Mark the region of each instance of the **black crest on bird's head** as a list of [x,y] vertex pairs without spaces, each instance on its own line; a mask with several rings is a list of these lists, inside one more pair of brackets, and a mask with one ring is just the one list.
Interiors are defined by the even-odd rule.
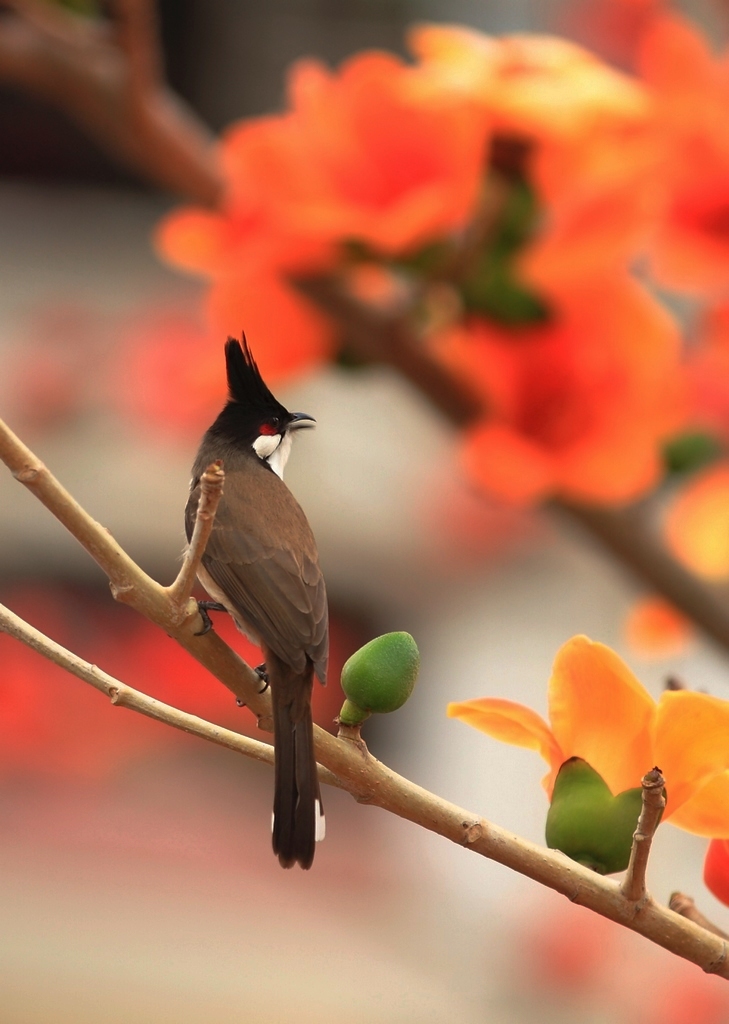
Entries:
[[264,382],[244,335],[241,342],[229,337],[225,346],[226,368],[230,402],[243,406],[252,413],[257,412],[267,415],[288,416],[288,412],[275,397]]

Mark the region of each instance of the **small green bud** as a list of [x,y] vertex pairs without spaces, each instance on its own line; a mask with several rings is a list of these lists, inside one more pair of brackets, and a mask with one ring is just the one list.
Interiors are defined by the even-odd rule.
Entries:
[[624,870],[628,865],[634,832],[636,828],[642,805],[642,791],[640,787],[624,791],[614,797],[603,779],[586,761],[574,756],[562,765],[557,776],[546,826],[546,840],[549,847],[561,851],[571,858],[601,874],[609,874]]
[[417,646],[411,635],[405,632],[393,632],[373,639],[353,654],[344,665],[341,677],[341,685],[347,699],[340,714],[340,721],[346,725],[357,725],[372,712],[388,713],[399,709],[411,695],[418,673],[420,657]]

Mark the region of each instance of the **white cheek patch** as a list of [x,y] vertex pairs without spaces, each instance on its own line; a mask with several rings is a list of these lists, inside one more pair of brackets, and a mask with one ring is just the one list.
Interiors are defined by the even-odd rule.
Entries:
[[267,435],[263,434],[256,438],[252,446],[259,458],[264,459],[268,459],[276,450],[279,446],[282,439],[280,434]]
[[287,432],[283,437],[279,439],[281,443],[276,448],[268,459],[268,463],[272,469],[280,479],[283,479],[283,472],[290,453],[293,437],[291,433]]

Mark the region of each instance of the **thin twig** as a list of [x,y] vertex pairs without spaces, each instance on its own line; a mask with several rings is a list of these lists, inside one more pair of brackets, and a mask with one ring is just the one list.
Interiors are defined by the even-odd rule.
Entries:
[[213,527],[218,505],[222,496],[225,477],[222,460],[216,460],[207,467],[200,480],[201,490],[193,533],[183,559],[183,563],[177,578],[167,589],[168,594],[184,615],[184,607],[188,601],[195,583],[198,569]]
[[171,598],[167,590],[143,572],[118,544],[107,530],[92,518],[72,497],[43,464],[4,423],[0,420],[0,459],[9,467],[16,479],[25,485],[50,510],[96,561],[109,578],[113,596],[147,617],[180,643],[188,652],[231,690],[237,698],[259,716],[262,726],[270,721],[270,700],[259,694],[260,678],[213,630],[198,636],[202,623],[195,601],[188,602],[188,614],[181,617],[179,607]]
[[629,864],[620,890],[625,899],[637,904],[647,897],[645,880],[648,861],[653,838],[662,816],[666,803],[664,788],[666,783],[659,768],[654,768],[642,778],[642,808],[633,838]]
[[273,747],[269,744],[258,741],[210,723],[165,704],[134,689],[95,666],[87,662],[49,638],[0,603],[0,630],[20,641],[49,660],[108,696],[114,705],[128,708],[172,726],[264,762],[273,764]]
[[729,934],[724,931],[715,925],[698,910],[692,897],[679,892],[675,892],[670,895],[669,906],[670,909],[712,933],[724,939],[729,939]]

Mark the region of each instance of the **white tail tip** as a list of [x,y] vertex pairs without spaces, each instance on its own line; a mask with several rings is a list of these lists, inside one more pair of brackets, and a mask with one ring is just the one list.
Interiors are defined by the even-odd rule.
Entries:
[[322,806],[318,799],[315,803],[315,841],[320,842],[325,838],[326,832],[325,818]]

